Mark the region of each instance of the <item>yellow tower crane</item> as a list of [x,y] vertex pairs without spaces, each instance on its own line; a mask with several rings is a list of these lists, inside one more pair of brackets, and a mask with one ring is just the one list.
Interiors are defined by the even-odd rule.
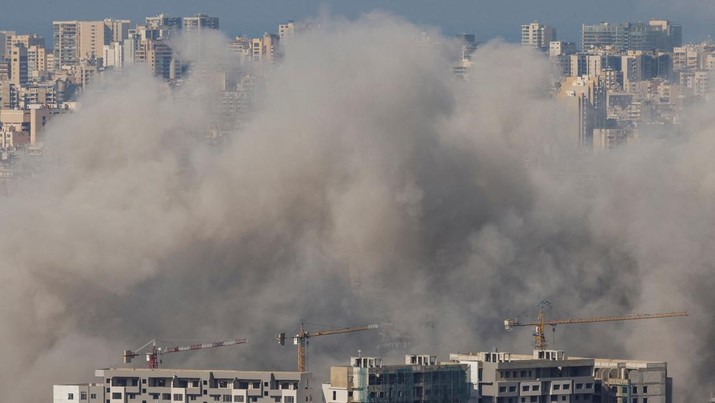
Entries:
[[[306,346],[308,339],[314,337],[331,335],[355,332],[376,329],[380,326],[373,324],[364,326],[346,327],[314,331],[310,332],[305,330],[304,324],[301,322],[299,332],[293,337],[294,343],[297,347],[298,365],[298,372],[306,372]],[[280,333],[276,338],[281,345],[285,345],[286,335],[285,333]]]
[[538,317],[536,322],[521,322],[517,319],[506,319],[504,322],[505,329],[510,331],[513,327],[530,326],[535,326],[534,341],[534,347],[538,350],[545,350],[547,346],[546,338],[544,332],[545,326],[551,326],[554,332],[557,325],[576,324],[636,320],[665,318],[689,316],[686,311],[679,312],[645,314],[632,314],[620,316],[612,316],[550,320],[545,320],[544,307],[549,305],[547,301],[542,301],[539,305]]

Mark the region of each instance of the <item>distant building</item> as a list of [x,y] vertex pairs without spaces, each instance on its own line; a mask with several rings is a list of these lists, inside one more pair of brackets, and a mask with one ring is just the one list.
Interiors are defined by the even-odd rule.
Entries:
[[54,65],[54,70],[59,71],[65,66],[70,66],[78,64],[80,56],[79,39],[79,21],[53,21]]
[[292,20],[278,26],[278,36],[281,41],[290,40],[294,39],[295,33],[295,28],[296,30],[295,24]]
[[[219,370],[147,369],[125,368],[101,369],[94,372],[103,381],[99,384],[81,385],[54,385],[54,403],[75,403],[81,400],[81,393],[85,392],[89,398],[88,403],[101,402],[113,403],[170,401],[187,403],[193,401],[284,403],[313,402],[312,378],[310,373],[257,371]],[[92,400],[92,393],[96,394],[96,400]]]
[[582,24],[582,51],[587,52],[600,48],[611,48],[621,51],[635,50],[648,51],[658,50],[671,51],[675,47],[682,45],[682,26],[670,22],[666,20],[651,20],[648,24],[640,23],[612,23],[606,22],[590,25]]
[[172,17],[168,15],[164,14],[160,14],[154,17],[147,17],[145,18],[147,28],[153,29],[157,29],[180,30],[182,27],[182,17]]
[[564,80],[561,86],[559,96],[559,100],[565,104],[569,113],[573,113],[575,118],[574,122],[577,126],[575,129],[580,146],[588,147],[592,147],[593,141],[593,130],[596,128],[604,128],[606,123],[607,101],[607,91],[604,80],[598,77],[581,76],[583,77],[569,77]]
[[219,17],[211,17],[207,15],[201,14],[197,14],[196,16],[190,17],[184,17],[182,22],[183,26],[182,29],[184,34],[199,33],[204,30],[208,29],[219,30]]
[[594,360],[569,358],[563,352],[552,350],[541,351],[535,350],[533,356],[512,354],[504,352],[485,352],[466,354],[450,354],[450,359],[458,363],[470,365],[472,375],[471,389],[478,394],[480,403],[489,403],[548,402],[552,401],[579,402],[596,402],[596,383],[593,376],[594,370]]
[[81,385],[53,385],[53,403],[74,403],[78,402],[95,403],[104,403],[104,384],[83,384]]
[[450,359],[456,363],[465,364],[470,367],[470,388],[473,396],[478,396],[480,403],[565,402],[634,403],[670,403],[672,399],[672,379],[667,377],[667,365],[663,362],[654,362],[573,357],[566,356],[562,350],[534,350],[533,355],[522,355],[505,352],[486,352],[463,354],[450,354]]
[[468,366],[451,363],[436,363],[436,356],[424,355],[407,355],[403,365],[383,365],[380,357],[351,357],[349,366],[332,367],[330,373],[330,383],[323,384],[323,395],[326,403],[373,402],[468,402],[470,397],[468,386],[469,373]]
[[529,24],[525,24],[521,25],[521,45],[523,46],[535,48],[544,51],[549,51],[550,42],[555,41],[556,39],[556,30],[550,26],[541,24],[535,21]]
[[28,55],[27,48],[21,43],[15,43],[10,50],[10,66],[9,77],[10,83],[19,88],[27,83],[28,79]]

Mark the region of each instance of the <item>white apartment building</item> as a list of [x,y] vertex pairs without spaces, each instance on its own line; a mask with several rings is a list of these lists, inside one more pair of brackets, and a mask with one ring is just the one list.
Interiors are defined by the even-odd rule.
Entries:
[[178,403],[196,402],[200,403],[221,402],[296,403],[313,401],[312,377],[311,373],[258,371],[125,368],[96,369],[95,375],[101,379],[101,383],[94,385],[55,385],[53,390],[54,394],[54,403],[163,403],[167,402]]

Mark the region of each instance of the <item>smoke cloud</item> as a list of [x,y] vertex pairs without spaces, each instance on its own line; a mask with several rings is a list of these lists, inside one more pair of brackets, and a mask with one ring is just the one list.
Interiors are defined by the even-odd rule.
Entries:
[[[712,103],[691,110],[682,129],[662,139],[642,135],[639,145],[594,155],[577,151],[572,118],[549,94],[551,69],[546,61],[523,49],[495,41],[476,51],[472,79],[467,83],[455,80],[450,70],[456,50],[449,39],[389,16],[371,13],[354,21],[327,18],[314,30],[294,39],[281,66],[259,72],[264,82],[254,118],[219,148],[195,140],[210,131],[213,96],[198,79],[173,92],[141,70],[107,79],[100,90],[84,95],[80,112],[54,119],[45,135],[56,161],[42,175],[21,182],[2,202],[0,241],[0,387],[10,394],[7,400],[44,401],[55,383],[90,382],[93,368],[121,365],[121,350],[138,347],[151,337],[221,339],[248,337],[249,345],[165,356],[165,366],[182,366],[294,370],[295,350],[275,344],[275,333],[294,330],[301,319],[326,327],[391,322],[412,340],[408,350],[377,348],[387,340],[369,332],[315,339],[309,344],[310,368],[323,373],[328,366],[342,364],[359,349],[365,354],[439,353],[499,349],[529,352],[531,331],[504,332],[502,320],[523,312],[531,318],[540,299],[552,301],[552,318],[680,310],[690,310],[692,318],[559,328],[554,343],[570,355],[668,360],[681,402],[704,397],[713,359],[713,288],[715,171]],[[203,38],[205,46],[185,46],[187,60],[195,49],[221,49],[220,38]],[[221,66],[241,69],[232,59],[217,55]]]

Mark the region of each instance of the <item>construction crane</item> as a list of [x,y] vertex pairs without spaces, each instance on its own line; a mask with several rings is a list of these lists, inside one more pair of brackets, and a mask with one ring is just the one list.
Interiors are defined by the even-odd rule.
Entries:
[[158,368],[160,361],[159,357],[164,354],[204,349],[242,344],[247,343],[247,339],[243,338],[235,339],[210,343],[196,344],[184,346],[166,347],[157,347],[157,340],[153,339],[135,351],[129,350],[125,350],[123,355],[124,359],[124,363],[131,363],[132,359],[142,355],[146,356],[146,360],[149,368],[154,369]]
[[594,323],[603,322],[666,318],[688,316],[688,312],[653,313],[655,314],[632,314],[620,316],[611,316],[584,318],[578,318],[554,320],[545,320],[544,308],[551,305],[546,301],[542,301],[538,306],[539,308],[537,321],[525,323],[521,322],[517,319],[508,319],[504,321],[505,330],[511,331],[513,327],[530,326],[535,326],[534,341],[534,347],[538,350],[545,350],[547,346],[546,338],[544,332],[545,326],[551,326],[554,332],[557,325]]
[[[299,331],[293,338],[294,343],[297,347],[298,367],[298,372],[306,372],[306,346],[310,338],[314,337],[349,333],[368,330],[378,329],[380,325],[374,324],[364,326],[346,327],[307,332],[302,321],[301,323]],[[276,338],[280,345],[285,345],[286,335],[285,333],[280,333]]]

